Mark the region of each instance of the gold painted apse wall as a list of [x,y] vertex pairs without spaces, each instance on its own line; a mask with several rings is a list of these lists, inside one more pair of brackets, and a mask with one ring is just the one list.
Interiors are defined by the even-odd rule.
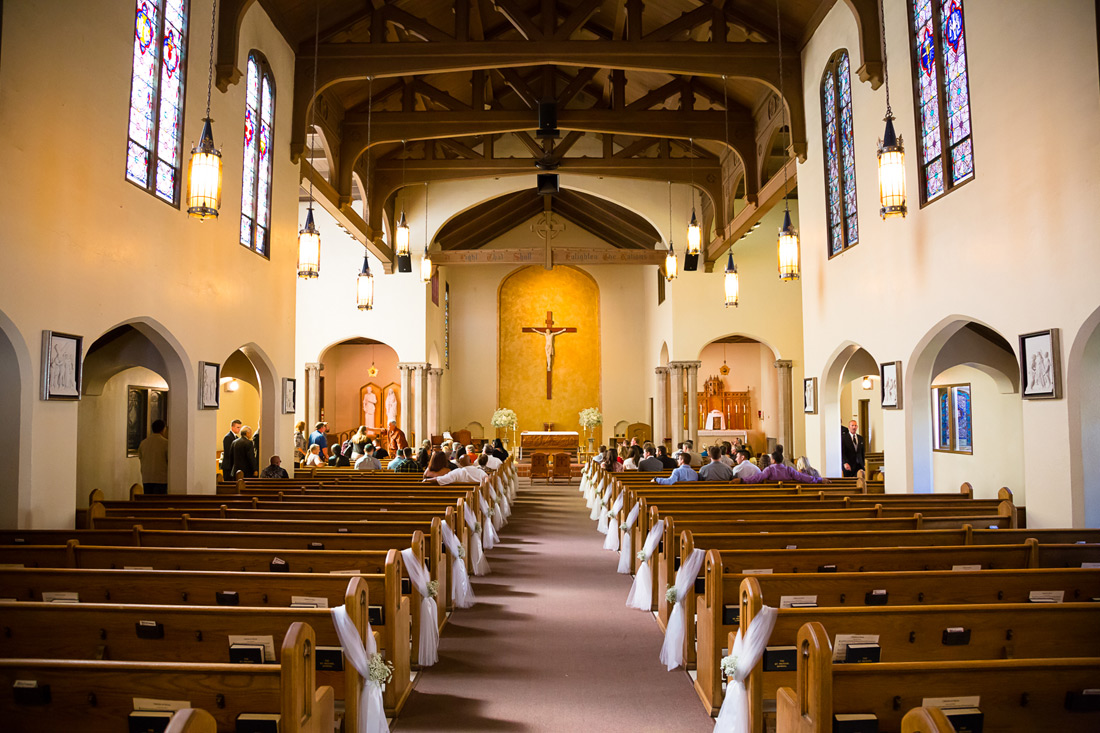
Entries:
[[[594,406],[602,410],[600,396],[600,312],[599,289],[595,281],[583,271],[563,265],[548,271],[541,266],[529,266],[515,271],[502,281],[498,294],[499,325],[498,406],[515,410],[518,420],[518,431],[543,429],[543,422],[554,422],[554,430],[581,430],[578,419],[580,410]],[[552,399],[546,399],[545,338],[539,334],[521,332],[524,327],[544,328],[547,310],[553,312],[554,328],[573,327],[578,331],[555,336]],[[594,433],[597,445],[602,435],[599,426]]]

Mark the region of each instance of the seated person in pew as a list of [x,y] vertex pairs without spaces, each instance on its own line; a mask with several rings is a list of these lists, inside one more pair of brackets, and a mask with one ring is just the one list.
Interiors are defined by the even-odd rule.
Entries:
[[732,470],[733,478],[749,478],[759,473],[760,469],[751,461],[752,456],[749,450],[743,447],[736,450],[735,457],[736,464]]
[[732,455],[733,449],[729,441],[723,441],[720,446],[720,455],[719,460],[732,469],[736,465]]
[[288,472],[281,467],[281,458],[277,455],[270,457],[270,463],[260,472],[260,478],[269,479],[285,479],[289,478]]
[[654,472],[664,470],[664,465],[660,459],[656,457],[654,446],[650,443],[646,443],[644,450],[644,456],[637,466],[639,470],[645,472]]
[[623,469],[623,464],[619,462],[617,455],[614,451],[609,450],[605,455],[603,460],[600,465],[606,472],[621,472]]
[[801,472],[782,463],[782,455],[773,456],[773,462],[751,477],[742,476],[733,480],[737,482],[752,484],[766,482],[770,483],[777,482],[828,484],[829,480],[819,477],[815,477]]
[[656,456],[661,462],[664,469],[674,469],[678,466],[676,459],[668,455],[667,448],[663,445],[658,445],[657,448]]
[[820,477],[820,473],[814,468],[812,466],[806,456],[801,456],[796,462],[795,466],[797,470],[808,475],[816,477]]
[[447,453],[442,451],[437,451],[432,454],[429,464],[423,475],[425,481],[444,475],[453,469]]
[[353,450],[350,442],[346,448],[337,442],[334,442],[332,449],[332,454],[327,465],[335,467],[350,467],[351,463],[348,456]]
[[503,462],[501,459],[494,455],[492,445],[487,440],[483,445],[482,454],[488,458],[487,466],[488,470],[495,470],[499,469]]
[[719,447],[713,446],[708,449],[709,462],[702,466],[699,472],[699,481],[720,481],[725,482],[729,481],[734,477],[732,469],[720,460],[721,453]]
[[470,482],[479,484],[489,476],[484,469],[487,463],[487,456],[482,455],[478,460],[478,465],[470,465],[467,456],[462,456],[459,460],[459,468],[451,470],[441,475],[431,478],[425,478],[423,482],[441,485],[446,485],[457,482]]
[[411,447],[407,447],[399,452],[398,456],[390,461],[388,468],[396,473],[419,473],[423,470],[417,460],[413,457],[413,451]]
[[381,463],[375,456],[375,450],[373,444],[368,444],[365,449],[366,453],[356,463],[354,467],[358,470],[381,470]]
[[309,452],[304,463],[305,467],[323,466],[323,460],[321,456],[321,446],[315,443],[309,446]]
[[691,466],[692,455],[686,449],[679,451],[677,459],[679,464],[669,477],[659,477],[652,479],[652,483],[657,483],[663,485],[669,485],[681,482],[690,482],[699,480],[699,475]]

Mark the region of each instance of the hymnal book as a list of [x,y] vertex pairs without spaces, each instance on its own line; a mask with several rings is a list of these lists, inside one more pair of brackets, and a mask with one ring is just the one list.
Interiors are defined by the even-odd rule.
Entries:
[[849,643],[846,648],[844,663],[876,663],[880,661],[880,646],[876,643]]
[[315,541],[309,543],[308,549],[313,550],[324,550],[325,546],[323,542]]
[[970,644],[971,630],[961,627],[951,627],[944,630],[942,636],[942,644],[949,646],[961,646]]
[[789,670],[793,671],[796,667],[797,652],[797,646],[770,646],[765,649],[763,659],[765,671],[785,671]]
[[319,671],[343,671],[344,667],[343,655],[341,647],[335,646],[316,646],[316,663],[315,668]]
[[155,621],[147,620],[140,620],[135,623],[135,630],[138,638],[147,639],[164,639],[164,629],[163,624]]
[[780,597],[780,609],[795,608],[817,608],[817,595],[801,595],[787,596],[785,595]]
[[834,714],[833,733],[878,733],[878,720],[876,715],[868,713],[849,713],[839,714]]
[[229,650],[229,658],[231,663],[240,664],[263,664],[265,655],[264,645],[260,644],[231,644]]
[[953,565],[951,569],[954,571],[977,571],[982,569],[981,564],[961,564],[959,565]]
[[280,715],[273,713],[240,713],[236,720],[236,733],[279,733],[279,729]]
[[79,603],[79,594],[76,592],[58,592],[42,592],[42,598],[43,602],[54,603]]
[[383,607],[380,605],[370,605],[368,608],[368,620],[371,625],[381,626],[385,625],[385,616]]
[[740,611],[739,605],[736,604],[732,605],[723,605],[722,625],[739,625]]
[[872,606],[881,606],[888,605],[888,592],[884,589],[876,589],[865,594],[865,605]]
[[12,685],[14,701],[20,705],[45,705],[51,702],[51,689],[49,684],[41,684],[36,680],[16,680]]
[[129,733],[163,733],[169,725],[170,720],[174,713],[170,711],[158,711],[136,710],[129,713],[128,720],[128,727]]
[[1054,590],[1052,591],[1031,591],[1029,594],[1029,602],[1034,603],[1062,603],[1064,599],[1064,590]]
[[258,646],[262,648],[263,654],[259,663],[272,663],[276,662],[274,637],[271,635],[231,635],[227,636],[231,650],[234,645],[254,646]]
[[957,733],[982,733],[983,727],[983,714],[979,708],[973,707],[967,708],[942,709],[942,711],[952,724]]
[[411,581],[408,577],[403,577],[401,580],[401,591],[403,595],[411,595],[412,590]]
[[834,564],[828,564],[826,565],[819,566],[818,571],[820,573],[837,573],[837,566]]
[[216,599],[217,605],[226,606],[238,606],[240,602],[238,592],[234,591],[221,591],[216,593]]
[[1076,712],[1094,712],[1100,710],[1100,689],[1093,688],[1080,691],[1070,691],[1066,693],[1065,705],[1065,709]]
[[878,645],[879,641],[879,635],[875,634],[838,634],[834,637],[832,663],[841,663],[847,661],[847,648],[851,645]]
[[289,572],[289,567],[286,561],[278,557],[274,557],[270,564],[270,572]]
[[696,594],[701,594],[705,593],[705,578],[701,577],[695,579],[694,586],[694,590]]

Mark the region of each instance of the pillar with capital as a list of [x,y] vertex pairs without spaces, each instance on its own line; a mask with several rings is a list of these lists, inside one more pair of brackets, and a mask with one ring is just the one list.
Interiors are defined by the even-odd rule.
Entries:
[[683,425],[684,411],[683,362],[668,362],[671,403],[671,437],[673,449],[684,441],[684,429]]
[[320,419],[321,406],[320,401],[320,373],[325,366],[321,363],[305,363],[306,375],[306,391],[307,395],[304,418],[307,425],[307,432],[312,430],[314,426]]
[[654,445],[663,445],[667,439],[666,430],[668,423],[668,409],[667,396],[669,376],[669,367],[656,367],[656,391],[654,403],[654,414],[653,437]]
[[779,426],[777,440],[784,448],[785,456],[797,456],[793,442],[792,385],[792,360],[775,360],[774,365],[778,370],[778,410]]
[[698,370],[701,365],[701,361],[682,362],[686,376],[687,406],[686,404],[688,426],[686,439],[692,440],[693,451],[699,452],[702,447],[699,441],[699,420],[697,384]]
[[399,427],[406,433],[406,437],[412,446],[414,439],[413,426],[414,404],[412,395],[413,385],[413,371],[415,364],[411,363],[399,362],[397,366],[400,372],[400,382],[401,400],[398,418]]
[[427,396],[428,410],[426,438],[430,439],[432,435],[438,435],[442,433],[440,426],[440,385],[443,368],[428,368],[427,373]]
[[[427,388],[427,373],[432,365],[428,363],[415,363],[413,367],[413,408],[414,412],[413,421],[416,444],[427,437],[427,417],[428,411]],[[410,437],[410,445],[413,445],[413,441]]]

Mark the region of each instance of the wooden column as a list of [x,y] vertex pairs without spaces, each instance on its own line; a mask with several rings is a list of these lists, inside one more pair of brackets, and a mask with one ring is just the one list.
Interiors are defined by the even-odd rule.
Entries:
[[778,443],[783,445],[785,458],[798,455],[793,444],[792,383],[792,362],[788,360],[775,360],[774,365],[778,370],[778,408],[779,426],[777,438]]
[[671,432],[672,448],[675,449],[684,439],[684,398],[683,375],[683,362],[670,362],[668,366],[671,402]]
[[667,398],[669,375],[669,367],[656,367],[656,389],[654,402],[653,435],[653,441],[655,446],[664,444],[668,438],[667,432],[668,420],[668,403]]
[[698,391],[698,370],[701,365],[701,361],[691,361],[683,363],[687,379],[687,398],[688,404],[686,405],[688,425],[686,439],[692,440],[693,452],[699,452],[701,448],[698,434],[699,426]]

